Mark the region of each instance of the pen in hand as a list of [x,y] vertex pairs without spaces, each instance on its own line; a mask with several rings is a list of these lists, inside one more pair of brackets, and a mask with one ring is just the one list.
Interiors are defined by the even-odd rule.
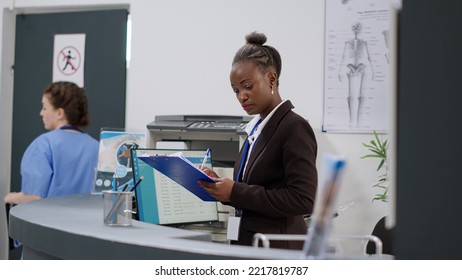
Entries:
[[200,168],[204,167],[206,163],[209,156],[210,150],[210,148],[207,148],[207,149],[204,156],[203,160],[200,166]]

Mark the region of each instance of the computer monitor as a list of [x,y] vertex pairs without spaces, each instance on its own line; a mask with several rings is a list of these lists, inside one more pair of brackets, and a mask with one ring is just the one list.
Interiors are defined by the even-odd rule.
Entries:
[[[204,157],[206,150],[175,150],[153,149],[131,149],[133,168],[133,179],[135,183],[142,177],[144,177],[135,190],[137,211],[138,220],[145,222],[162,225],[172,225],[201,223],[218,221],[218,217],[217,202],[207,202],[203,201],[189,191],[138,158],[138,156],[145,155],[153,156],[158,155],[167,155],[180,152],[190,161],[194,164],[200,165]],[[210,152],[206,162],[207,167],[212,168],[212,152]]]

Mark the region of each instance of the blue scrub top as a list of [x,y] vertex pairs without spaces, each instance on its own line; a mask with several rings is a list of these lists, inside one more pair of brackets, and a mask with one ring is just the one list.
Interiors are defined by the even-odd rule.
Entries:
[[28,147],[23,156],[21,163],[22,190],[25,194],[36,195],[44,198],[79,193],[90,193],[93,189],[98,159],[98,152],[99,144],[96,140],[86,133],[78,133],[67,131],[61,129],[57,129],[43,134],[37,137]]

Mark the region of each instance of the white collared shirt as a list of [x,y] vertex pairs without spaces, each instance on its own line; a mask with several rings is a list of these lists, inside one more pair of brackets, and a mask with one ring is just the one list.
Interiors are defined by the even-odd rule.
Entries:
[[[253,144],[255,143],[264,127],[277,109],[285,102],[287,101],[283,100],[270,112],[266,118],[262,120],[260,124],[255,128],[252,135],[248,137],[249,143],[249,149],[247,155],[246,162],[245,160],[245,165],[242,172],[242,177],[244,177],[247,165],[247,163],[253,148]],[[246,125],[245,130],[248,135],[249,135],[254,127],[259,121],[261,119],[260,115],[257,115]]]

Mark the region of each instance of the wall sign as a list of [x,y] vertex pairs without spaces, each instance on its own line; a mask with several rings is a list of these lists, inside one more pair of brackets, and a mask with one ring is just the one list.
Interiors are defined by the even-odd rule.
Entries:
[[73,82],[82,88],[84,85],[84,69],[85,47],[86,34],[59,34],[55,35],[54,42],[53,69],[53,82],[62,81],[68,81]]

